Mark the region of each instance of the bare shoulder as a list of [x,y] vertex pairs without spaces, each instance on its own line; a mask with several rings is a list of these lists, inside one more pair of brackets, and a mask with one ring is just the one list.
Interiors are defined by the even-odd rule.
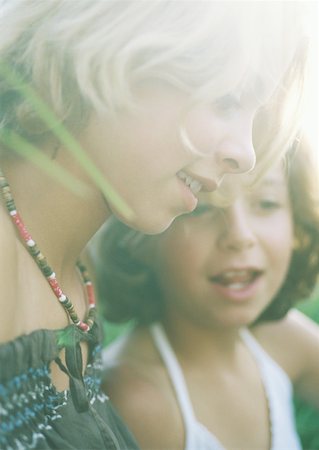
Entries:
[[[314,391],[319,392],[319,326],[313,321],[302,313],[296,310],[291,310],[283,320],[276,322],[262,324],[253,328],[252,332],[263,347],[286,372],[302,396],[313,399]],[[318,399],[314,401],[319,404],[319,396],[317,393]]]
[[257,339],[265,349],[287,372],[292,379],[297,379],[300,369],[299,365],[303,368],[309,357],[318,354],[319,346],[319,326],[313,321],[297,310],[291,310],[284,319],[279,321],[266,323],[255,326],[252,331]]
[[183,432],[181,420],[177,405],[165,370],[146,329],[136,331],[127,336],[122,337],[108,348],[103,355],[105,378],[104,376],[103,388],[106,393],[135,436],[137,441],[142,449],[183,449],[183,444],[182,440]]

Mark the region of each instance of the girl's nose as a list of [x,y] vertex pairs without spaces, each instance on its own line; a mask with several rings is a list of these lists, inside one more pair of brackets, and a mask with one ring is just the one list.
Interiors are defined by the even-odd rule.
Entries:
[[230,123],[225,136],[219,144],[217,152],[218,164],[221,170],[225,173],[242,173],[250,171],[254,168],[256,161],[256,157],[252,139],[253,117],[245,114],[232,123]]
[[255,245],[256,239],[254,233],[253,227],[249,219],[248,213],[245,210],[244,205],[238,201],[224,211],[224,218],[219,236],[218,243],[222,250],[227,251],[239,252],[250,249]]
[[255,165],[256,161],[256,157],[252,141],[247,140],[243,142],[236,142],[232,140],[222,143],[218,152],[217,153],[217,162],[220,170],[222,174],[229,173],[242,173],[247,172],[253,169]]
[[[222,120],[205,109],[199,111],[195,110],[189,118],[188,124],[191,131],[190,136],[186,127],[183,128],[181,135],[182,142],[186,148],[190,149],[193,153],[198,155],[197,159],[191,163],[191,169],[194,176],[199,175],[202,177],[213,179],[215,183],[219,184],[225,174],[229,173],[236,174],[248,172],[254,168],[256,160],[255,152],[252,140],[253,114],[251,111],[238,112],[232,117],[226,120]],[[194,119],[190,124],[190,118]]]

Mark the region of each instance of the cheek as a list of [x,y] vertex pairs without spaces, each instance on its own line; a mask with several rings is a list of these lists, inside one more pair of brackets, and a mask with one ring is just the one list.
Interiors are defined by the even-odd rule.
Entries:
[[188,137],[192,144],[200,153],[208,155],[211,157],[213,149],[217,147],[219,142],[223,140],[229,128],[229,123],[222,120],[207,107],[193,109],[188,115],[185,121],[185,128]]
[[288,270],[293,250],[293,243],[294,239],[293,234],[293,228],[291,220],[287,218],[287,220],[279,223],[277,227],[277,231],[278,232],[274,233],[275,237],[271,242],[272,248],[272,255],[273,267],[276,268],[275,272],[278,278],[284,278]]
[[[158,255],[153,262],[153,266],[162,283],[169,282],[172,284],[176,283],[177,284],[187,284],[192,277],[196,276],[202,265],[205,258],[202,247],[194,237],[187,235],[185,235],[182,230],[180,233],[176,232],[171,234],[169,239],[164,239],[160,241],[157,252],[155,250],[154,255]],[[170,229],[169,231],[165,233],[170,233]]]

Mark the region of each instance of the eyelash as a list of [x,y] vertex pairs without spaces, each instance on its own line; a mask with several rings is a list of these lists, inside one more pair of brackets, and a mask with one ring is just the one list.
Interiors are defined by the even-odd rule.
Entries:
[[228,94],[216,100],[213,105],[218,111],[223,112],[227,112],[232,110],[236,110],[242,107],[240,102],[234,95]]
[[264,210],[271,210],[278,209],[282,206],[280,202],[273,200],[259,200],[257,203],[259,208],[260,208]]
[[[206,214],[214,215],[215,216],[218,212],[219,210],[220,209],[211,205],[199,204],[195,209],[195,210],[189,215],[194,217],[199,216]],[[281,208],[282,204],[278,201],[272,200],[259,200],[254,203],[255,207],[256,207],[263,210],[272,210]]]
[[[261,200],[256,199],[255,201],[252,200],[250,204],[253,212],[254,209],[258,214],[258,211],[262,213],[270,213],[279,209],[284,205],[278,200],[259,199]],[[210,204],[206,204],[198,204],[194,211],[187,216],[190,217],[199,217],[216,218],[218,214],[223,210]]]

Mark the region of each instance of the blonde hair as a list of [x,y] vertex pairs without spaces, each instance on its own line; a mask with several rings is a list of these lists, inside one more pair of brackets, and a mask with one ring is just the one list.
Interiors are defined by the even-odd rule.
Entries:
[[[50,107],[59,119],[68,127],[77,129],[84,124],[92,110],[114,112],[120,108],[132,107],[134,103],[133,87],[150,78],[160,79],[188,92],[190,96],[190,108],[193,103],[213,101],[236,88],[250,83],[250,74],[267,81],[278,79],[283,67],[288,68],[303,33],[298,2],[249,2],[149,0],[44,0],[0,0],[0,60],[18,73]],[[30,137],[45,132],[47,127],[30,105],[27,99],[19,98],[9,80],[0,80],[0,99],[3,105],[0,121],[1,125],[16,129]]]

